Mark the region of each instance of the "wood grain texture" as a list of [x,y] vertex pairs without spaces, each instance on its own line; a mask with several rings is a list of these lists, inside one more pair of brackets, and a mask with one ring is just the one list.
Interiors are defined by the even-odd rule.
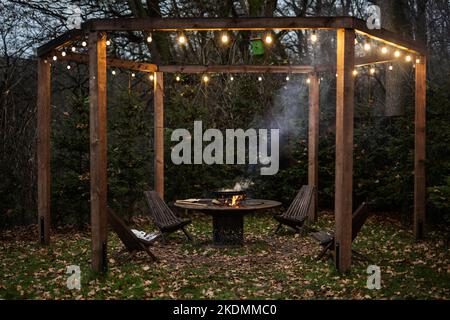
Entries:
[[164,91],[163,72],[156,72],[154,79],[154,148],[155,152],[154,169],[155,174],[154,181],[154,186],[155,190],[163,200],[164,198],[164,101]]
[[38,57],[38,81],[37,104],[37,156],[38,172],[37,176],[38,182],[37,186],[38,196],[38,211],[39,241],[43,244],[50,244],[51,208],[51,169],[50,165],[51,157],[51,69],[50,61]]
[[92,246],[92,267],[94,271],[101,272],[105,272],[107,268],[105,257],[106,256],[107,226],[107,142],[106,138],[107,120],[106,80],[106,34],[89,33],[89,58],[90,120],[90,154],[91,220]]
[[345,272],[350,268],[351,262],[352,213],[353,146],[354,89],[354,78],[352,74],[354,67],[354,47],[355,31],[347,29],[339,29],[337,32],[337,68],[336,91],[336,153],[335,196],[335,225],[336,223],[335,260],[337,269],[341,272]]
[[309,90],[309,105],[308,148],[308,184],[314,187],[311,204],[308,216],[308,221],[316,221],[317,217],[318,199],[318,176],[319,132],[320,111],[319,108],[319,77],[314,73],[309,76],[310,81]]
[[425,236],[426,203],[426,176],[425,172],[426,148],[426,57],[421,55],[419,63],[416,63],[415,106],[415,147],[414,170],[414,234],[416,239],[421,241]]

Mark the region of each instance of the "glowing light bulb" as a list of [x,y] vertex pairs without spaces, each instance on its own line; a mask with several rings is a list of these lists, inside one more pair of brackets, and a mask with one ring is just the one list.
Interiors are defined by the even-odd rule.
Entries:
[[364,50],[366,51],[370,51],[371,49],[371,45],[369,43],[365,43],[364,46]]
[[64,51],[60,54],[64,57],[66,56],[66,52]]
[[416,64],[418,64],[422,61],[420,59],[416,59]]
[[314,31],[311,35],[310,39],[312,43],[316,43],[318,41],[318,37],[316,33]]
[[71,49],[72,52],[75,52],[76,50],[77,49],[73,46]]
[[113,71],[111,72],[114,77],[116,75],[116,71],[115,70],[111,70]]
[[258,78],[259,83],[260,82],[264,79],[260,76]]
[[398,50],[396,50],[394,54],[395,57],[398,58],[401,56],[401,52]]
[[358,71],[356,70],[357,69],[353,70],[353,75],[356,76],[358,75]]
[[155,80],[154,79],[154,75],[152,74],[150,74],[149,79],[151,81]]
[[391,72],[394,68],[391,64],[388,69],[389,69]]
[[272,44],[273,40],[273,38],[271,34],[269,33],[267,33],[264,38],[265,43],[268,44]]
[[202,78],[202,79],[204,83],[208,83],[210,79],[208,75],[204,75]]
[[376,70],[375,68],[371,68],[370,70],[370,74],[373,74],[371,75],[375,74]]
[[311,83],[311,79],[309,78],[306,80],[307,84],[310,84]]
[[57,56],[55,56],[57,55],[53,56],[52,60],[53,58],[53,61],[55,61],[57,60]]
[[149,34],[146,39],[147,42],[150,43],[151,43],[153,39],[152,40],[152,36],[153,35]]
[[223,33],[221,37],[221,41],[223,44],[227,44],[228,43],[230,39],[229,40],[229,35],[227,33]]
[[409,55],[407,55],[405,59],[407,63],[408,62],[411,62],[412,61],[412,57]]
[[111,45],[111,40],[107,39],[109,40],[106,40],[106,45],[109,46]]
[[287,80],[285,81],[290,81],[290,77],[288,76],[287,75],[285,79]]
[[69,65],[67,65],[67,69],[70,70],[71,68],[71,66]]
[[86,47],[87,46],[87,42],[85,41],[83,41],[82,44],[83,47]]
[[134,78],[135,77],[135,73],[132,73],[131,76],[132,77]]
[[183,45],[187,43],[187,39],[185,35],[182,33],[180,33],[177,40],[180,45]]
[[181,79],[180,76],[176,76],[176,78],[175,78],[178,83]]
[[232,76],[230,76],[230,81],[234,81],[234,77]]
[[383,47],[381,50],[381,51],[383,54],[387,54],[389,50],[388,49],[387,47]]

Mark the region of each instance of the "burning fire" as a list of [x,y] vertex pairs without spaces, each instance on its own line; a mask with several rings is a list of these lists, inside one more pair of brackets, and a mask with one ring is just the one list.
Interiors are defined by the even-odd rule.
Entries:
[[238,206],[241,201],[244,200],[244,196],[242,195],[234,195],[233,197],[232,195],[231,202],[230,206]]

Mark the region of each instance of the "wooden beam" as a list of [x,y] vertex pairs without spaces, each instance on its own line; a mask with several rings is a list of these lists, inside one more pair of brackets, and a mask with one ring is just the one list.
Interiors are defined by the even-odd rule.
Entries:
[[107,140],[106,142],[107,135],[106,131],[107,125],[106,79],[106,35],[102,33],[89,32],[89,66],[90,126],[90,155],[91,221],[92,245],[92,267],[94,271],[101,272],[106,272],[107,268],[107,214]]
[[[127,60],[114,58],[107,58],[107,67],[112,67],[126,69],[135,71],[146,72],[153,72],[157,71],[157,65],[148,63],[144,63]],[[65,61],[71,61],[84,64],[89,64],[89,56],[84,54],[67,53],[66,56],[58,55],[58,59]]]
[[156,72],[154,79],[154,153],[155,151],[154,170],[155,175],[154,178],[154,187],[155,191],[159,194],[162,199],[164,199],[164,106],[163,102],[164,92],[163,72]]
[[132,18],[110,19],[97,19],[89,20],[81,26],[85,30],[110,31],[141,31],[145,30],[162,31],[175,31],[179,30],[190,31],[238,30],[267,30],[271,29],[284,30],[321,29],[350,28],[353,26],[353,17],[247,17],[243,18]]
[[353,134],[354,100],[354,78],[352,74],[354,67],[354,47],[355,31],[348,29],[339,29],[337,32],[337,68],[336,91],[336,163],[335,186],[335,262],[337,269],[341,272],[345,272],[350,268],[351,262],[352,234],[352,196],[353,188],[352,184],[353,174]]
[[363,20],[355,18],[353,22],[353,28],[356,29],[356,32],[364,36],[366,36],[372,39],[394,47],[403,50],[407,51],[414,54],[421,54],[425,55],[427,51],[425,44],[419,42],[411,39],[408,39],[397,33],[384,29],[369,29],[367,26],[367,22]]
[[80,29],[74,29],[66,32],[61,35],[41,46],[37,48],[37,56],[39,57],[43,57],[50,54],[53,51],[65,46],[81,38],[84,33],[84,31]]
[[298,65],[284,66],[272,66],[250,65],[212,65],[208,66],[190,65],[171,65],[167,66],[159,66],[158,71],[166,73],[310,73],[314,71],[314,66],[302,66]]
[[308,218],[312,222],[317,220],[318,196],[318,163],[319,141],[319,119],[320,115],[319,106],[319,79],[316,73],[314,73],[309,76],[310,81],[309,90],[309,115],[308,138],[308,183],[310,186],[314,186],[314,192]]
[[[374,54],[376,55],[372,55],[361,57],[355,57],[355,68],[358,67],[362,67],[371,65],[388,63],[398,61],[400,60],[391,58],[382,55]],[[320,65],[315,65],[314,68],[315,72],[336,72],[336,65],[330,64],[318,64]]]
[[425,170],[426,148],[426,57],[421,55],[419,63],[416,63],[415,94],[415,148],[414,173],[414,233],[416,240],[422,240],[425,236],[426,198],[426,179]]
[[37,187],[38,195],[38,214],[39,240],[41,244],[49,244],[50,240],[51,213],[50,215],[51,202],[51,138],[51,63],[43,58],[38,58],[38,67],[37,65],[38,79],[37,106],[37,162],[38,171],[37,175],[38,183]]

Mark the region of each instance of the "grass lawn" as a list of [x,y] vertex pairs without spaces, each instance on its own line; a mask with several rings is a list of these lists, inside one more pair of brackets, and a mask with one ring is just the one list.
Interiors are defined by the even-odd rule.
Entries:
[[[348,274],[341,275],[336,272],[330,259],[315,262],[314,257],[320,250],[320,246],[306,234],[295,234],[286,229],[278,236],[271,235],[276,222],[268,215],[246,216],[245,223],[246,246],[240,248],[218,249],[210,246],[211,228],[210,218],[200,215],[193,217],[193,224],[188,227],[196,240],[192,243],[187,242],[181,232],[172,235],[167,245],[156,243],[153,251],[160,259],[160,263],[151,263],[147,255],[141,253],[132,260],[124,263],[120,261],[124,256],[112,258],[123,247],[116,235],[109,233],[109,274],[98,279],[90,270],[90,233],[59,230],[53,235],[51,247],[43,247],[37,244],[36,226],[5,231],[0,238],[0,298],[7,299],[259,299],[450,299],[450,254],[444,236],[436,232],[430,234],[427,241],[418,243],[414,242],[411,232],[402,227],[400,223],[385,215],[375,215],[370,218],[354,243],[354,248],[368,257],[381,268],[382,290],[370,290],[366,288],[368,261],[356,261]],[[81,269],[81,290],[69,290],[66,286],[67,277],[66,268],[70,265],[79,265]],[[316,228],[332,228],[334,220],[330,213],[322,212]],[[138,229],[149,231],[155,228],[146,218],[135,220]]]

